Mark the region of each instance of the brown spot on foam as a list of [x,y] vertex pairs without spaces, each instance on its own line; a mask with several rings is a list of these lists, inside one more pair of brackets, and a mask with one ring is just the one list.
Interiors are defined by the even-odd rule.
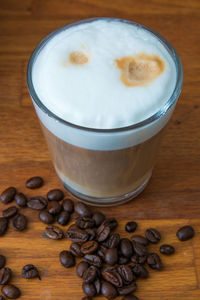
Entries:
[[158,76],[162,74],[165,68],[165,63],[159,56],[155,55],[149,55],[145,53],[141,53],[135,56],[128,56],[120,58],[115,60],[117,66],[121,71],[121,80],[125,85],[129,87],[138,86],[145,86],[156,79]]
[[87,54],[80,51],[75,51],[71,52],[69,56],[69,60],[72,64],[77,65],[83,65],[87,63],[88,63],[89,59],[89,55],[87,55]]

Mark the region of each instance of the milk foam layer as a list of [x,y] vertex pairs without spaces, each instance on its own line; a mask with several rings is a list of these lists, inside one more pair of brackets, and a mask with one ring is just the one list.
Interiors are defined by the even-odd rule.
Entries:
[[[42,103],[51,111],[62,119],[74,124],[92,128],[107,129],[123,127],[137,123],[151,116],[162,108],[172,94],[176,83],[176,74],[175,65],[173,60],[165,48],[155,36],[140,27],[131,25],[127,23],[118,21],[97,20],[90,23],[81,24],[67,29],[61,32],[48,41],[41,51],[35,62],[32,75],[34,87]],[[128,56],[138,57],[142,52],[150,56],[158,56],[165,64],[165,70],[154,80],[143,86],[126,86],[121,80],[121,70],[117,67],[116,60]],[[74,51],[77,53],[83,53],[86,58],[82,64],[71,63],[70,56]]]

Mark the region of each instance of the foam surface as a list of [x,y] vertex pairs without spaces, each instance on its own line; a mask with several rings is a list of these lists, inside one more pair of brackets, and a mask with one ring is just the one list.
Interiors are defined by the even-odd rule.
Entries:
[[[43,103],[48,109],[63,119],[72,123],[86,127],[107,129],[123,127],[137,123],[149,117],[158,111],[170,97],[173,92],[176,80],[176,72],[174,62],[162,44],[151,34],[145,30],[129,24],[116,21],[97,20],[91,23],[87,23],[72,27],[60,33],[50,40],[41,51],[35,62],[33,69],[33,82],[36,92]],[[117,67],[116,60],[128,56],[136,57],[142,53],[151,56],[157,56],[164,62],[165,66],[164,71],[160,74],[155,79],[144,85],[126,86],[121,79],[121,70]],[[78,63],[74,54],[78,54]]]

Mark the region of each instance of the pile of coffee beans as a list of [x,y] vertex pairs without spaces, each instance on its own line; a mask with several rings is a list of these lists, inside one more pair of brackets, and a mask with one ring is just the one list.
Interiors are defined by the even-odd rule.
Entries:
[[[137,288],[137,280],[140,278],[148,278],[150,268],[159,271],[163,269],[163,265],[158,253],[152,253],[148,251],[148,244],[158,244],[162,238],[159,231],[154,228],[150,228],[146,229],[144,236],[136,234],[137,224],[135,221],[128,222],[125,226],[125,230],[132,235],[128,238],[121,238],[119,233],[115,231],[119,222],[114,218],[108,218],[101,212],[92,212],[90,207],[81,202],[74,203],[71,199],[64,199],[64,193],[59,189],[53,189],[48,192],[46,196],[37,195],[28,199],[25,194],[18,192],[15,187],[10,187],[1,193],[0,200],[5,204],[11,203],[15,199],[17,206],[11,206],[3,211],[0,220],[0,237],[6,233],[10,220],[14,230],[22,231],[27,228],[27,217],[19,211],[25,207],[39,211],[39,219],[47,225],[43,237],[56,240],[67,238],[71,241],[70,248],[62,250],[59,256],[60,262],[63,267],[68,268],[72,267],[76,265],[76,275],[83,279],[82,288],[86,296],[81,300],[91,300],[97,295],[102,295],[108,299],[113,299],[121,294],[123,300],[138,300],[138,298],[133,294]],[[0,254],[0,284],[3,285],[2,290],[3,295],[10,299],[15,299],[21,296],[21,292],[17,287],[9,283],[12,273],[11,269],[5,266],[6,260],[4,256]],[[33,264],[28,264],[22,268],[22,277],[26,279],[41,278],[38,270]],[[176,234],[179,241],[186,241],[194,236],[194,229],[188,225],[179,229]],[[35,189],[39,188],[45,183],[41,177],[37,176],[27,180],[26,187],[30,189]],[[174,246],[167,244],[162,244],[159,249],[161,254],[168,255],[172,255],[175,251]],[[66,226],[70,221],[72,213],[76,213],[76,218],[74,223],[70,225],[66,231],[54,224],[57,220],[58,225]],[[0,300],[4,300],[4,296],[0,296]],[[83,260],[77,262],[78,258]]]

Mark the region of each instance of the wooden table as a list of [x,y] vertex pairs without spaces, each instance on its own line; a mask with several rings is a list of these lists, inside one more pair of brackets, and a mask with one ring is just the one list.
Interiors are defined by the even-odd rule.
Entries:
[[[103,0],[1,0],[0,5],[0,85],[0,136],[1,140],[0,153],[0,191],[11,185],[31,196],[37,193],[25,188],[26,179],[34,175],[41,175],[45,180],[45,185],[37,192],[44,196],[50,188],[61,187],[52,165],[47,147],[26,88],[26,68],[28,59],[35,46],[43,37],[56,28],[65,24],[79,19],[96,16],[107,16],[127,18],[144,24],[158,31],[169,40],[178,52],[182,61],[184,70],[184,86],[175,112],[165,135],[152,178],[146,190],[136,199],[122,206],[102,210],[109,216],[120,218],[120,231],[123,236],[127,236],[124,231],[124,224],[129,220],[136,220],[139,224],[138,233],[143,233],[148,226],[155,227],[161,231],[163,238],[161,243],[171,243],[176,247],[176,253],[171,257],[162,257],[165,268],[163,272],[152,271],[150,279],[137,282],[139,286],[136,295],[142,300],[186,300],[200,299],[200,244],[199,240],[200,222],[200,111],[199,99],[200,91],[200,61],[199,57],[200,43],[199,35],[200,31],[200,4],[199,0],[182,1],[178,0],[151,0],[147,1],[119,0],[111,1]],[[38,221],[38,212],[22,209],[29,219],[28,229],[24,232],[13,232],[11,225],[6,235],[0,238],[0,253],[7,256],[7,266],[13,269],[13,274],[12,282],[22,289],[22,299],[31,300],[41,299],[46,300],[77,300],[82,298],[81,281],[75,274],[75,268],[65,270],[59,263],[58,256],[60,251],[69,247],[69,241],[53,241],[42,238],[45,225]],[[175,235],[177,229],[184,224],[190,224],[194,226],[196,233],[196,237],[189,241],[182,243],[178,241]],[[34,263],[41,272],[42,280],[26,280],[21,278],[21,268],[28,263]],[[1,211],[6,207],[0,204]],[[158,245],[151,248],[157,251]]]

